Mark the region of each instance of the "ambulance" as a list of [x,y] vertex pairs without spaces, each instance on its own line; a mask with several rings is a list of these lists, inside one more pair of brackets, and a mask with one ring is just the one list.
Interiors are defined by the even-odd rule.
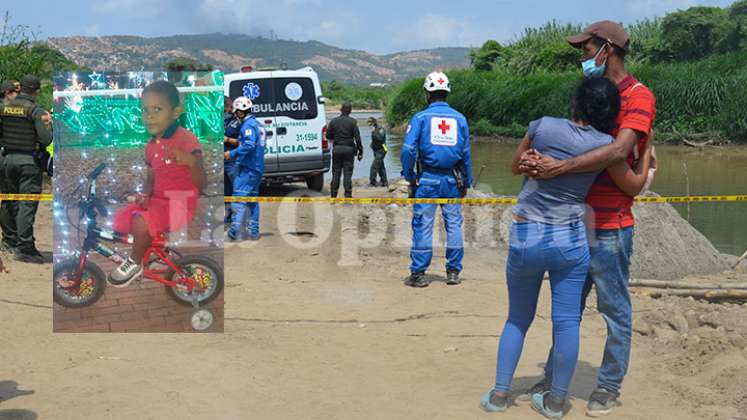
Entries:
[[322,95],[318,74],[310,67],[294,70],[261,69],[256,71],[250,67],[244,67],[240,73],[224,74],[224,93],[232,100],[240,96],[247,96],[253,102],[253,113],[266,130],[265,169],[263,181],[267,184],[279,184],[293,182],[306,182],[308,189],[322,191],[324,183],[324,173],[329,171],[331,163],[331,147],[325,136],[326,128],[325,99]]

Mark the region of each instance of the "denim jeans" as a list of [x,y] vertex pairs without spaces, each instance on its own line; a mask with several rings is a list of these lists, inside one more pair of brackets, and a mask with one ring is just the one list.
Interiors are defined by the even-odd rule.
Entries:
[[[628,288],[630,259],[633,251],[634,227],[606,230],[596,230],[594,238],[590,238],[591,261],[586,285],[584,290],[582,312],[592,284],[596,287],[597,297],[597,308],[607,324],[607,338],[602,362],[598,374],[598,387],[619,394],[629,364],[631,345],[632,323],[632,307]],[[554,370],[550,362],[554,350],[551,349],[545,369],[545,378],[552,378]]]
[[554,340],[557,351],[553,353],[552,365],[556,374],[553,378],[551,393],[553,397],[559,400],[565,399],[576,365],[579,346],[579,328],[582,304],[582,297],[590,258],[585,229],[582,222],[560,225],[554,225],[532,222],[513,222],[510,234],[510,245],[506,273],[509,297],[509,314],[499,342],[497,361],[495,391],[508,392],[521,354],[526,333],[534,318],[539,294],[545,273],[549,272],[552,300],[552,316]]

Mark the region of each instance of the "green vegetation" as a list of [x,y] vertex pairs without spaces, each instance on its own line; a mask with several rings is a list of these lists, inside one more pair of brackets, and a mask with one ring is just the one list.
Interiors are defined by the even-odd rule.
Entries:
[[341,84],[335,81],[329,82],[322,82],[322,91],[324,95],[329,100],[328,104],[333,107],[341,104],[347,101],[352,103],[354,109],[385,109],[395,90],[393,87],[365,87]]
[[[665,138],[669,135],[711,134],[747,143],[747,0],[740,0],[728,8],[696,7],[675,12],[656,20],[646,20],[627,27],[631,37],[631,51],[626,60],[628,70],[657,95],[657,116],[655,128]],[[449,72],[452,88],[450,103],[468,117],[475,135],[523,135],[529,122],[544,115],[569,116],[572,93],[581,76],[579,65],[580,53],[568,45],[564,38],[583,30],[581,25],[562,25],[552,22],[541,27],[526,29],[520,38],[504,46],[490,40],[471,54],[473,69]],[[400,125],[426,105],[420,79],[402,83],[390,101],[386,111],[389,124]]]
[[0,81],[10,79],[19,81],[24,75],[31,74],[40,77],[44,82],[39,100],[40,104],[47,109],[52,109],[52,87],[48,82],[54,71],[77,71],[81,68],[66,58],[59,52],[43,44],[35,42],[36,34],[27,26],[11,24],[9,13],[5,13],[0,32]]
[[164,64],[164,68],[169,72],[199,72],[212,71],[214,67],[210,64],[206,64],[200,63],[194,59],[182,57],[178,57],[170,60]]

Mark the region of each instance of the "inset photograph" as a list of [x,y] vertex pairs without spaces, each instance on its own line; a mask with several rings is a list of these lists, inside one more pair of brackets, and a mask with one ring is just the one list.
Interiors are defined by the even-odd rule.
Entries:
[[133,72],[121,73],[93,72],[59,74],[54,77],[54,164],[56,171],[53,183],[54,251],[53,286],[55,332],[223,332],[223,153],[221,147],[223,136],[223,74],[219,72]]

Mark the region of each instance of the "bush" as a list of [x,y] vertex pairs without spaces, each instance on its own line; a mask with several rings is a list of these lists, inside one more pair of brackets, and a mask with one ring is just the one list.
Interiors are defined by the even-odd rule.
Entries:
[[739,30],[733,19],[729,19],[729,12],[725,9],[714,7],[692,7],[686,10],[674,12],[666,16],[662,22],[662,37],[669,54],[676,60],[691,60],[700,59],[716,53],[724,53],[736,51],[739,47]]
[[557,40],[543,47],[537,55],[535,62],[535,69],[540,70],[558,72],[570,71],[579,68],[579,64],[580,54],[578,50],[572,47],[564,40]]
[[382,88],[367,87],[344,85],[334,80],[329,82],[322,82],[322,89],[323,93],[329,100],[331,105],[338,105],[344,102],[350,102],[354,109],[382,109],[386,107],[394,89],[390,87]]
[[719,114],[717,123],[723,130],[723,134],[727,137],[741,143],[747,143],[747,116],[744,114],[747,109],[747,75],[743,74],[740,78],[734,79],[724,96],[722,108]]
[[[747,107],[747,52],[710,57],[700,62],[664,64],[641,64],[630,67],[631,72],[652,90],[657,98],[656,130],[662,132],[718,132],[736,141],[747,141],[747,119],[744,111]],[[561,73],[536,73],[523,76],[500,71],[487,72],[457,71],[449,73],[452,87],[449,103],[466,116],[473,125],[472,130],[476,135],[501,135],[499,129],[520,135],[530,121],[545,116],[569,117],[572,94],[581,76],[579,70]],[[387,111],[387,121],[400,125],[426,106],[420,80],[413,80],[404,84],[394,96]]]
[[494,40],[487,40],[480,49],[470,51],[470,57],[472,68],[477,71],[490,71],[501,54],[503,49],[499,43]]

